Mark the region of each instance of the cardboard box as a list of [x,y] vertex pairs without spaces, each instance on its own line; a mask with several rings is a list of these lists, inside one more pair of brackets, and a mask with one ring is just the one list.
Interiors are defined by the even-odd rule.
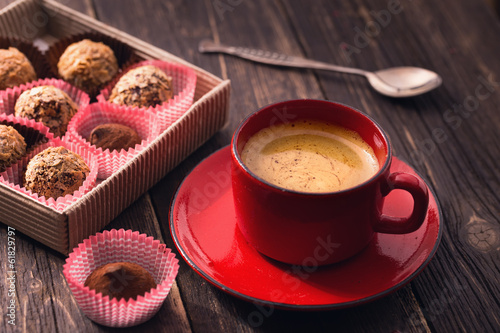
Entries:
[[228,118],[230,90],[230,80],[223,80],[167,52],[51,0],[24,0],[15,2],[0,11],[0,31],[5,36],[22,38],[31,40],[42,49],[61,38],[84,32],[97,32],[108,35],[131,46],[139,57],[145,59],[158,59],[182,64],[193,68],[198,76],[193,104],[185,114],[159,136],[143,151],[114,174],[100,183],[76,202],[61,212],[52,209],[0,183],[0,221],[55,250],[66,255],[84,239],[100,230],[128,206],[207,140],[225,124]]

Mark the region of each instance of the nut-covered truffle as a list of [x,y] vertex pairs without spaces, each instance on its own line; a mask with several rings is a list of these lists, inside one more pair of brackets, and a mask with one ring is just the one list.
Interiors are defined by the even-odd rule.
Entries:
[[135,130],[125,125],[114,123],[110,123],[104,124],[98,126],[93,129],[90,135],[90,143],[103,150],[109,149],[109,151],[125,149],[125,150],[141,143],[141,139]]
[[121,77],[114,87],[109,97],[109,101],[116,104],[139,107],[146,107],[155,106],[164,103],[173,97],[172,78],[166,75],[163,71],[156,67],[151,65],[147,65],[138,67],[129,71]]
[[17,130],[10,126],[0,124],[0,172],[3,172],[6,168],[12,164],[21,157],[25,155],[26,151],[27,144],[26,144],[23,136],[19,134]]
[[60,57],[57,65],[59,74],[64,80],[87,92],[94,92],[103,86],[113,78],[117,73],[119,68],[117,60],[112,49],[101,42],[95,42],[88,39],[83,40],[72,44],[68,46]]
[[32,158],[29,162],[26,169],[24,185],[27,189],[35,193],[48,199],[50,197],[56,199],[59,197],[74,193],[83,183],[90,172],[89,167],[79,155],[63,147],[49,147]]
[[88,276],[84,284],[86,286],[105,296],[119,300],[123,298],[126,300],[132,298],[136,300],[138,296],[144,296],[146,292],[150,292],[152,288],[156,288],[156,284],[150,273],[141,266],[134,263],[126,262],[118,262],[104,265],[97,268]]
[[63,91],[53,86],[39,86],[23,92],[16,101],[15,108],[15,115],[32,119],[41,122],[48,127],[55,136],[61,136],[65,134],[67,129],[68,123],[77,111],[79,106]]
[[14,87],[37,79],[36,73],[31,63],[25,55],[17,49],[13,47],[9,47],[8,49],[0,49],[0,90]]

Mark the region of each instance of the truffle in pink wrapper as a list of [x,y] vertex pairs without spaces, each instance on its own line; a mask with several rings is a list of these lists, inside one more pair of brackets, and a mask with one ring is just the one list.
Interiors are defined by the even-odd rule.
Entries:
[[[90,153],[74,143],[66,142],[56,138],[46,143],[39,145],[28,154],[13,165],[0,174],[0,180],[5,184],[14,190],[26,196],[32,200],[34,200],[55,210],[61,212],[74,203],[92,189],[96,184],[98,168],[98,163],[97,158]],[[23,174],[30,160],[36,155],[50,147],[64,147],[73,152],[81,156],[90,169],[89,173],[86,177],[82,184],[77,190],[70,194],[56,198],[47,198],[31,191],[24,187],[23,182]]]
[[[69,256],[64,267],[63,273],[74,296],[80,308],[91,320],[103,325],[113,327],[128,327],[138,325],[148,320],[156,314],[161,307],[169,292],[179,269],[178,261],[174,253],[159,241],[138,232],[112,229],[114,230],[99,233],[83,241]],[[86,279],[95,269],[103,265],[115,262],[129,262],[139,265],[148,271],[153,277],[157,285],[143,296],[138,296],[136,300],[132,298],[119,300],[97,293],[84,285]]]
[[49,147],[31,158],[27,166],[24,179],[24,187],[30,191],[46,198],[52,198],[56,199],[67,195],[71,195],[81,187],[83,183],[90,173],[90,169],[83,158],[79,155],[64,147],[59,146],[57,147]]
[[[144,66],[154,66],[164,72],[172,81],[173,96],[164,102],[153,107],[151,106],[147,109],[156,113],[158,117],[160,125],[160,133],[170,126],[186,112],[193,103],[196,86],[196,72],[192,69],[186,66],[181,65],[158,60],[147,60],[135,64],[124,70],[122,75],[136,68]],[[111,81],[101,92],[97,97],[97,101],[108,103],[113,89],[122,76],[119,76]],[[146,110],[146,107],[141,108]]]
[[[90,97],[84,92],[62,80],[56,79],[40,79],[29,83],[0,92],[0,113],[11,114],[16,113],[16,105],[21,100],[20,96],[24,94],[25,101],[29,101],[25,107],[18,106],[18,115],[32,119],[46,124],[56,136],[62,136],[66,131],[68,123],[78,109],[86,107],[90,101]],[[50,94],[44,94],[43,98],[35,95],[27,98],[29,92],[44,91]],[[50,95],[58,95],[57,90],[67,96],[63,98],[59,97],[51,101]]]

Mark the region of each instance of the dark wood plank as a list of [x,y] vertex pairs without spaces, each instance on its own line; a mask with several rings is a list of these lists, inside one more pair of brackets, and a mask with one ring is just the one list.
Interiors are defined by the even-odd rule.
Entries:
[[[14,273],[10,273],[11,267],[7,267],[6,260],[2,260],[2,270],[6,277],[0,280],[0,287],[2,291],[2,305],[13,299],[5,293],[10,288],[10,282],[15,280],[15,301],[16,307],[15,318],[9,318],[15,325],[9,324],[6,319],[1,321],[1,331],[6,332],[13,332],[25,330],[36,331],[41,327],[45,327],[49,330],[56,330],[56,327],[63,327],[69,330],[78,328],[77,323],[81,324],[84,320],[72,297],[66,297],[69,290],[62,274],[62,266],[64,259],[61,255],[26,237],[15,230],[13,236],[15,247],[15,254]],[[3,224],[0,231],[2,241],[7,240],[7,227]],[[7,258],[7,246],[1,246],[0,251],[2,258]],[[79,327],[87,327],[92,326],[87,323]],[[57,317],[61,322],[56,321]],[[11,280],[6,280],[7,276]]]
[[[380,320],[386,312],[391,312],[396,317],[403,318],[405,311],[414,313],[419,309],[410,288],[404,289],[401,293],[362,308],[332,313],[314,314],[293,313],[273,309],[265,310],[253,305],[227,297],[210,286],[191,292],[185,291],[179,281],[188,309],[190,303],[198,301],[200,292],[222,300],[227,304],[226,311],[235,312],[249,330],[264,331],[279,329],[290,331],[306,330],[314,322],[321,322],[320,328],[327,329],[342,327],[346,330],[358,329],[363,330],[359,324],[359,317],[366,317],[370,327],[375,331],[385,331],[394,329],[394,325],[390,323],[383,324]],[[230,111],[241,119],[259,106],[275,100],[303,97],[322,98],[321,89],[314,75],[309,71],[292,71],[253,64],[243,60],[223,56],[227,76],[232,80],[233,96],[239,96]],[[284,13],[280,7],[261,4],[242,3],[231,11],[218,16],[217,10],[207,11],[211,16],[214,38],[229,44],[246,45],[293,54],[301,55],[301,48],[296,43],[292,44],[295,37],[284,18]],[[198,162],[200,157],[194,156],[171,173],[151,191],[161,220],[167,228],[167,204],[185,172],[194,166],[193,159]],[[237,122],[232,122],[220,135],[226,135],[222,145],[228,144]],[[237,29],[244,31],[253,31],[244,39],[230,32]],[[186,284],[200,283],[207,285],[195,274],[191,273],[191,281],[187,280]],[[250,17],[263,16],[263,22],[258,23],[242,19],[246,15]],[[398,327],[409,330],[413,324],[400,321]],[[204,321],[203,316],[197,308],[195,320]],[[213,331],[219,330],[220,326],[212,326]],[[298,94],[305,88],[306,95]],[[307,86],[303,86],[301,81],[307,81]],[[196,47],[198,41],[191,46]],[[267,8],[263,12],[260,8]],[[205,56],[209,58],[218,56]],[[211,321],[221,320],[217,318]],[[409,297],[412,301],[408,302]]]
[[[134,332],[148,332],[152,331],[159,332],[186,332],[190,331],[190,325],[177,283],[174,284],[165,302],[158,313],[152,319],[141,325],[127,329],[127,331]],[[106,227],[105,230],[120,229],[138,231],[159,240],[163,243],[166,243],[162,235],[159,224],[152,205],[150,196],[145,194],[129,207]]]
[[[445,81],[441,88],[421,97],[399,101],[385,98],[365,89],[358,89],[352,100],[353,105],[369,113],[387,129],[399,156],[421,171],[436,190],[444,210],[445,231],[441,248],[429,267],[412,285],[428,326],[439,331],[496,331],[500,328],[498,276],[499,216],[499,170],[497,160],[500,155],[498,131],[500,120],[497,110],[500,101],[498,79],[499,65],[495,40],[498,33],[498,23],[489,10],[480,2],[455,2],[452,9],[442,3],[438,6],[420,1],[401,1],[398,13],[391,16],[388,24],[364,46],[350,56],[350,62],[341,56],[343,42],[353,46],[361,39],[359,32],[377,21],[373,13],[388,12],[389,1],[358,1],[339,5],[324,1],[317,10],[299,1],[288,1],[286,6],[292,22],[300,26],[309,24],[307,34],[313,36],[334,26],[336,32],[327,40],[328,48],[305,35],[300,38],[310,57],[371,70],[392,66],[409,65],[425,67],[439,72]],[[328,98],[335,99],[338,87],[327,74],[318,74]],[[490,237],[482,243],[477,244],[477,232],[482,229],[490,231]],[[408,319],[426,328],[417,313],[409,313]],[[362,94],[362,98],[356,101],[356,94]],[[367,82],[355,82],[359,87]],[[472,22],[465,25],[457,22]],[[313,15],[319,19],[310,20]]]
[[[244,115],[274,100],[294,98],[298,95],[320,97],[315,81],[308,73],[290,72],[264,66],[254,66],[244,61],[233,59],[223,60],[217,55],[208,56],[197,54],[197,44],[204,38],[219,39],[220,31],[230,30],[232,25],[242,25],[241,16],[246,9],[240,8],[240,15],[234,16],[226,15],[221,22],[211,2],[199,3],[195,6],[188,2],[176,2],[171,5],[160,6],[146,2],[136,11],[135,25],[120,20],[110,1],[97,3],[96,10],[100,19],[158,46],[220,76],[230,78],[232,82],[231,116],[228,126],[218,134],[177,169],[173,171],[151,191],[165,235],[169,234],[167,213],[169,204],[175,189],[184,176],[187,170],[191,169],[201,159],[219,147],[228,144],[233,130]],[[178,282],[194,331],[248,331],[252,329],[244,319],[256,309],[253,305],[236,300],[209,285],[187,266],[182,264]],[[275,40],[293,41],[293,36],[287,32],[281,31],[283,22],[275,8],[267,13],[265,21],[269,25],[262,30],[256,21],[253,26],[245,27],[251,31],[272,31],[277,30]],[[165,30],[161,31],[143,28],[149,25],[165,26]],[[253,41],[266,42],[260,36]],[[285,51],[289,52],[294,48],[288,45]],[[166,240],[167,244],[174,246],[173,242]],[[272,88],[273,94],[267,92]]]
[[[9,288],[9,281],[6,277],[15,276],[16,327],[10,326],[6,320],[0,321],[0,331],[5,332],[57,332],[68,332],[72,331],[95,332],[108,329],[96,324],[87,318],[79,309],[74,299],[62,273],[65,257],[15,231],[14,239],[15,243],[15,274],[5,274],[5,278],[0,280],[0,298],[2,304],[6,304],[11,298],[6,292]],[[142,325],[129,329],[134,332],[149,330],[176,332],[185,332],[190,330],[189,323],[182,303],[177,285],[173,285],[172,290],[160,311],[153,319]],[[142,197],[128,208],[111,223],[106,229],[118,228],[130,229],[144,233],[163,241],[154,212],[148,195]],[[0,253],[2,259],[2,271],[6,272],[12,270],[7,268],[8,246],[1,246]],[[8,230],[6,226],[2,224],[0,230],[0,239],[6,244]]]
[[[116,5],[123,2],[102,1],[96,3],[96,12],[100,20],[114,26],[183,58],[195,64],[199,64],[197,60],[200,56],[195,52],[197,41],[210,36],[210,31],[205,28],[208,24],[206,13],[202,4],[194,7],[187,3],[178,2],[167,4],[155,2],[130,2],[123,4],[135,9],[134,24],[130,24],[120,13],[114,10]],[[182,262],[177,281],[182,295],[182,299],[187,309],[190,323],[194,331],[203,331],[210,328],[216,331],[244,331],[243,326],[226,315],[227,312],[219,297],[189,268]],[[203,68],[220,75],[219,61],[216,56],[204,64]],[[172,192],[154,201],[160,211],[167,209]],[[166,244],[170,247],[175,247],[169,236],[168,224],[165,219],[161,219],[161,225]],[[184,17],[192,22],[198,22],[189,26],[184,25],[179,17]],[[182,179],[184,173],[180,173],[175,181]],[[164,29],[151,29],[151,27],[164,27]],[[207,22],[206,26],[203,22]]]
[[[161,181],[111,223],[107,228],[131,228],[154,236],[174,248],[168,226],[168,207],[173,194],[184,176],[198,163],[216,149],[229,143],[232,133],[242,118],[259,107],[274,101],[302,97],[325,98],[349,104],[370,114],[386,129],[392,139],[397,156],[407,161],[427,178],[436,191],[444,212],[444,232],[441,248],[427,269],[408,286],[381,300],[355,308],[337,311],[304,313],[262,308],[225,294],[207,283],[182,261],[177,281],[159,314],[150,321],[128,331],[263,331],[372,331],[376,332],[469,331],[495,332],[500,330],[500,303],[498,256],[500,249],[499,193],[500,185],[498,164],[500,116],[498,43],[499,23],[484,3],[462,0],[427,3],[420,0],[381,1],[319,1],[312,3],[294,0],[283,0],[277,3],[261,1],[186,1],[60,0],[65,4],[162,48],[220,76],[232,80],[231,116],[228,125]],[[64,257],[16,232],[16,272],[17,331],[116,331],[92,323],[78,309],[62,276]],[[424,96],[401,100],[386,98],[371,90],[364,78],[343,74],[274,68],[227,56],[198,54],[196,45],[204,37],[230,44],[250,46],[313,58],[338,64],[374,70],[391,66],[410,65],[425,67],[439,72],[445,80],[442,87]],[[389,21],[364,44],[360,32],[379,22],[376,16],[392,10]],[[7,304],[8,281],[3,278],[0,282],[0,303]],[[6,243],[7,227],[2,225],[0,229],[0,244]],[[13,331],[4,318],[0,322],[0,331]],[[1,246],[0,257],[7,258],[8,248]],[[360,51],[347,55],[352,45]],[[6,5],[9,0],[0,0],[0,5]],[[2,260],[3,272],[8,263]]]

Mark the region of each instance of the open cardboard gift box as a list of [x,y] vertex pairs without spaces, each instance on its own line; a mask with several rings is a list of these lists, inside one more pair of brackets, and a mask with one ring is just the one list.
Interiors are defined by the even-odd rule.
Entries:
[[0,31],[3,36],[33,40],[34,45],[47,46],[64,37],[87,32],[96,32],[109,36],[129,45],[139,59],[158,59],[187,66],[195,70],[197,77],[196,89],[193,103],[187,112],[149,144],[145,149],[108,178],[99,183],[90,191],[62,211],[58,211],[40,203],[34,199],[0,183],[0,221],[55,250],[66,255],[84,239],[100,230],[128,206],[207,140],[225,124],[228,117],[230,90],[230,82],[219,78],[167,52],[51,0],[24,0],[13,3],[0,11]]

